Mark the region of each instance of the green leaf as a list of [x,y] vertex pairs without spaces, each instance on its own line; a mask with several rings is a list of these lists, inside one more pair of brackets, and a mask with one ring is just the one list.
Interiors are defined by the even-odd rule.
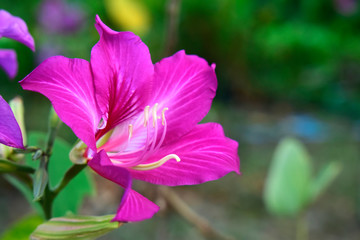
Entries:
[[264,197],[266,206],[271,213],[277,215],[282,215],[295,216],[303,209],[308,202],[309,198],[311,168],[310,163],[310,159],[302,143],[295,139],[290,138],[286,138],[281,141],[276,149],[265,185]]
[[341,164],[337,162],[331,162],[323,168],[316,178],[312,183],[310,192],[311,196],[310,196],[312,201],[315,201],[326,189],[336,177],[337,177],[341,170]]
[[97,237],[105,234],[121,226],[122,223],[115,222],[111,222],[115,215],[97,216],[77,216],[73,215],[71,216],[61,217],[57,218],[53,218],[37,227],[31,236],[31,240],[40,240],[63,239],[93,239]]
[[[68,211],[76,213],[85,195],[93,193],[93,186],[89,174],[84,170],[76,176],[66,187],[63,191],[61,191],[54,201],[52,212],[54,217],[64,216]],[[66,172],[72,165],[72,163],[69,159],[69,154],[71,147],[68,143],[58,138],[56,138],[53,148],[52,155],[49,161],[48,170],[50,187],[55,187],[59,183]],[[44,146],[47,138],[46,134],[33,132],[29,134],[29,144],[33,146]],[[39,162],[31,160],[31,156],[27,155],[27,160],[28,164],[36,165]]]
[[36,228],[39,225],[44,221],[40,216],[36,215],[31,215],[23,218],[18,221],[14,224],[2,234],[1,240],[28,240],[30,235]]

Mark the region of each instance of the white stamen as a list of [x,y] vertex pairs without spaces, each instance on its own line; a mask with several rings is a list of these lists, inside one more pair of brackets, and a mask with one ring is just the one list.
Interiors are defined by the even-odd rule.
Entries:
[[149,119],[149,110],[150,106],[146,106],[144,110],[144,127],[146,127],[148,123]]
[[182,160],[175,154],[170,154],[155,162],[147,164],[139,164],[135,166],[131,167],[132,169],[142,171],[151,170],[159,167],[165,163],[169,160],[171,159],[175,159],[178,163],[179,162]]
[[168,109],[166,106],[162,111],[162,125],[164,126],[166,121],[165,116],[165,111],[169,110]]
[[158,103],[156,103],[153,108],[152,112],[153,116],[153,120],[154,134],[152,139],[151,144],[149,151],[152,151],[155,147],[156,142],[158,133],[158,129],[157,116],[157,111]]
[[128,140],[130,141],[131,138],[133,133],[133,126],[134,125],[130,124],[129,123],[128,128],[129,135]]
[[155,129],[155,124],[157,120],[157,111],[158,103],[156,103],[153,108],[153,126]]

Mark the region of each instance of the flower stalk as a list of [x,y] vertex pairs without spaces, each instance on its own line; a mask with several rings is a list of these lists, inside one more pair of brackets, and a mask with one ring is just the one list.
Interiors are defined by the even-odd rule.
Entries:
[[296,240],[307,240],[309,239],[308,234],[308,228],[306,216],[306,212],[301,212],[297,217],[296,234]]

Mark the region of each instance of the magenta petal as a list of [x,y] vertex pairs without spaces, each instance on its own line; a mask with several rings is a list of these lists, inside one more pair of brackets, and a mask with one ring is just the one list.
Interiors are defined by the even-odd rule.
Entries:
[[0,143],[11,147],[24,149],[22,135],[21,130],[9,105],[0,95]]
[[0,10],[0,38],[5,37],[13,39],[21,43],[22,43],[34,51],[35,49],[34,40],[30,33],[29,32],[26,23],[20,18],[12,15],[6,11],[4,10]]
[[239,160],[237,151],[238,143],[231,139],[224,136],[223,130],[220,124],[212,123],[205,123],[197,126],[192,130],[177,141],[163,147],[148,160],[147,163],[156,161],[170,154],[175,154],[179,156],[182,161],[176,162],[173,158],[161,166],[152,170],[143,171],[131,170],[131,173],[134,178],[152,183],[172,186],[181,185],[188,185],[199,184],[208,181],[215,180],[222,177],[232,171],[239,173]]
[[6,49],[0,49],[0,66],[6,73],[11,79],[15,77],[17,73],[18,67],[16,53],[14,50]]
[[129,32],[115,32],[102,23],[97,15],[95,26],[98,31],[100,36],[100,40],[93,48],[91,54],[91,67],[94,75],[94,79],[96,95],[97,100],[102,113],[108,113],[108,116],[103,116],[104,120],[108,122],[108,129],[113,127],[142,110],[145,105],[151,90],[151,83],[153,76],[153,66],[147,46],[141,41],[139,37]]
[[95,96],[91,72],[90,65],[86,60],[80,59],[71,59],[60,56],[56,56],[48,59],[42,63],[32,72],[20,82],[21,86],[26,90],[36,91],[46,96],[52,103],[56,112],[62,121],[69,126],[80,139],[92,149],[96,151],[95,136],[95,132],[99,123],[100,119],[99,111],[96,105]]
[[88,165],[95,171],[100,175],[109,180],[114,182],[123,187],[125,191],[115,217],[112,221],[127,222],[140,221],[151,218],[160,208],[155,204],[140,194],[135,191],[131,189],[132,180],[130,174],[126,169],[113,165],[108,157],[103,150],[95,155],[93,159],[89,161]]
[[186,55],[184,51],[180,51],[170,57],[166,58],[155,64],[155,75],[153,91],[153,103],[159,103],[159,111],[166,107],[169,109],[165,113],[167,124],[168,123],[165,142],[169,142],[181,136],[186,133],[205,117],[209,110],[217,88],[217,79],[213,67],[209,66],[205,60],[195,55]]

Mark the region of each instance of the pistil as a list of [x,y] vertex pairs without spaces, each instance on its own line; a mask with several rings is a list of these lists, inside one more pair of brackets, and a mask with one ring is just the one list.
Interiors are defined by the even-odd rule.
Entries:
[[172,159],[174,159],[178,162],[182,161],[181,160],[176,154],[170,154],[155,162],[147,164],[139,164],[135,166],[131,167],[132,169],[142,171],[151,170],[159,167],[168,161]]

